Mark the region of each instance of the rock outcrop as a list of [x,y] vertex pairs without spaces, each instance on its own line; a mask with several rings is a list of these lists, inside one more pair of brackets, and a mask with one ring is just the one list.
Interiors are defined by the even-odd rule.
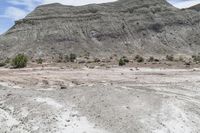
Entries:
[[183,10],[179,10],[168,3],[164,0],[120,0],[115,2],[102,4],[95,4],[75,7],[58,4],[43,5],[38,7],[31,13],[21,20],[17,21],[13,27],[0,37],[0,53],[1,57],[7,57],[12,56],[18,53],[25,53],[29,56],[34,58],[43,57],[53,57],[61,54],[63,55],[73,53],[83,56],[86,54],[90,54],[91,56],[106,57],[114,55],[128,55],[126,56],[137,54],[159,56],[169,54],[191,54],[198,53],[200,49],[200,15],[198,12],[187,9]]

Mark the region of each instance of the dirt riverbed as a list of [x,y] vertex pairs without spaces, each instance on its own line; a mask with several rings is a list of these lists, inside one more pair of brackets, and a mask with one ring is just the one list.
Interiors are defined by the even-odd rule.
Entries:
[[85,67],[73,69],[62,67],[33,67],[35,68],[15,69],[0,68],[0,132],[19,133],[75,133],[198,133],[200,129],[200,69],[180,69],[158,68],[144,68],[124,67],[102,68],[95,67],[93,70]]

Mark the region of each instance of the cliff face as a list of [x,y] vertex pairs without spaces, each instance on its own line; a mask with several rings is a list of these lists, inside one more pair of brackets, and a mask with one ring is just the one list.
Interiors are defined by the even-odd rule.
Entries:
[[110,56],[115,54],[120,55],[130,55],[134,54],[153,55],[161,55],[181,53],[186,54],[193,54],[199,52],[200,48],[200,29],[199,25],[200,19],[200,15],[198,12],[190,10],[179,10],[169,4],[163,0],[118,0],[120,1],[110,3],[94,5],[89,5],[76,7],[70,6],[66,6],[59,4],[54,4],[39,6],[35,10],[22,20],[16,21],[15,25],[8,31],[0,37],[0,51],[1,57],[8,56],[12,56],[18,53],[25,53],[32,57],[52,57],[61,54],[75,53],[78,55],[82,55],[90,53],[91,56]]

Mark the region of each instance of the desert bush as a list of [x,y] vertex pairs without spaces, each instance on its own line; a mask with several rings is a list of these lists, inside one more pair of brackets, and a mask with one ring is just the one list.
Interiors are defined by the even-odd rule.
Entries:
[[63,62],[63,58],[62,54],[59,54],[58,56],[57,63],[59,63]]
[[129,63],[129,59],[125,56],[123,56],[122,59],[123,59],[125,63]]
[[142,56],[138,55],[136,55],[134,59],[136,61],[139,63],[144,62],[144,58]]
[[26,56],[23,54],[19,54],[14,58],[12,60],[11,65],[15,68],[23,68],[27,66],[28,59],[27,56]]
[[37,64],[42,64],[43,63],[43,59],[41,58],[40,58],[36,60]]
[[70,60],[69,56],[67,55],[65,55],[64,58],[64,62],[69,62]]
[[192,57],[194,62],[200,62],[200,55],[193,55]]
[[102,61],[98,58],[95,58],[94,61],[96,63],[100,62]]
[[3,62],[6,64],[9,64],[10,62],[10,58],[5,58],[7,59]]
[[147,61],[150,62],[154,62],[155,60],[153,56],[152,56],[150,57],[149,57]]
[[125,63],[129,63],[129,59],[125,56],[124,56],[120,58],[119,62],[119,66],[122,66],[127,64]]
[[150,62],[159,62],[160,60],[155,58],[152,56],[148,58],[147,61]]
[[7,60],[1,60],[0,63],[0,67],[6,66],[6,65],[10,63],[10,59],[8,58],[5,59]]
[[4,62],[0,62],[0,67],[2,67],[6,65],[6,63]]
[[119,60],[119,66],[123,66],[127,64],[126,63],[122,58]]
[[70,54],[70,61],[73,62],[75,61],[77,57],[76,54]]
[[174,59],[173,55],[167,55],[166,58],[167,61],[174,61]]

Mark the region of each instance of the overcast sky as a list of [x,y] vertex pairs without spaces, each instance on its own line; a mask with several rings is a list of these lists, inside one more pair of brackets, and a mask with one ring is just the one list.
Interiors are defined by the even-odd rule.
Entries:
[[[59,3],[67,5],[76,5],[74,6],[81,5],[95,3],[102,3],[114,1],[116,0],[0,0],[0,34],[1,34],[8,30],[14,23],[14,21],[20,19],[24,17],[29,13],[37,6],[43,4],[55,3]],[[200,0],[168,0],[170,3],[179,8],[184,8],[200,3]]]

